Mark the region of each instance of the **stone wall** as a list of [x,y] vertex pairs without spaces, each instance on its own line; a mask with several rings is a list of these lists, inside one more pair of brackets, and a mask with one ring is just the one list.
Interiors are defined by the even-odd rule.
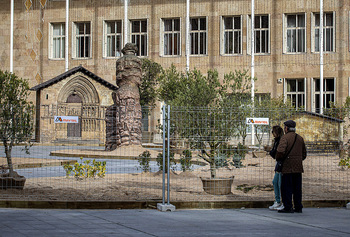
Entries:
[[297,125],[296,130],[297,128],[297,133],[304,137],[304,140],[308,142],[334,141],[343,141],[343,123],[341,122],[316,116],[309,115],[305,115],[307,114],[296,117],[295,120]]
[[[319,1],[290,0],[267,0],[255,2],[256,14],[270,14],[270,53],[255,56],[255,74],[258,79],[255,86],[258,93],[270,93],[274,98],[283,94],[283,85],[277,83],[277,78],[307,78],[307,91],[306,95],[311,96],[311,84],[312,78],[319,77],[319,53],[311,53],[311,14],[319,11]],[[217,69],[222,77],[224,73],[239,69],[250,69],[250,57],[248,47],[248,17],[251,13],[249,0],[240,1],[218,0],[203,0],[199,1],[191,1],[191,17],[206,17],[208,21],[208,54],[203,56],[190,56],[190,68],[196,67],[204,72],[211,68]],[[43,9],[37,1],[32,1],[34,5],[27,11],[22,2],[15,3],[14,72],[22,77],[29,78],[32,86],[65,72],[65,60],[49,60],[49,28],[51,22],[65,22],[65,3],[60,1],[48,1]],[[185,48],[185,25],[186,1],[170,0],[134,0],[130,2],[129,19],[148,19],[148,58],[160,63],[166,68],[173,64],[183,71],[186,65]],[[69,41],[69,68],[81,65],[113,84],[115,80],[114,67],[116,58],[103,58],[103,20],[124,20],[124,9],[122,1],[91,1],[77,0],[71,2],[70,11],[70,22],[83,21],[91,21],[92,31],[92,47],[91,58],[85,59],[72,59],[72,52],[71,37]],[[345,100],[348,95],[348,79],[350,75],[350,66],[346,62],[350,60],[348,40],[349,36],[349,22],[348,18],[350,5],[342,1],[324,0],[324,12],[335,12],[336,22],[335,52],[324,54],[324,77],[331,77],[337,79],[336,100],[340,102]],[[296,54],[284,54],[283,49],[283,13],[303,13],[306,12],[306,53]],[[222,39],[220,35],[221,24],[220,20],[222,16],[235,16],[242,15],[242,54],[234,56],[222,56],[220,49]],[[161,19],[176,17],[181,19],[181,56],[171,57],[161,56],[160,52],[161,46],[160,27]],[[10,1],[2,1],[0,7],[1,22],[0,27],[1,36],[0,57],[0,66],[4,69],[9,69],[10,15]],[[310,110],[312,101],[308,97],[306,108]],[[42,38],[38,40],[37,35],[39,29],[42,33]],[[72,31],[72,24],[69,24],[70,38]],[[33,49],[36,55],[33,59]]]

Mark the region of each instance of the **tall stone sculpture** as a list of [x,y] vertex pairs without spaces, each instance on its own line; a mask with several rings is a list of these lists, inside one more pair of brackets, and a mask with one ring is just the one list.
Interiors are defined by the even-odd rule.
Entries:
[[115,94],[111,94],[115,103],[106,110],[106,150],[114,150],[120,146],[135,145],[141,145],[142,133],[142,115],[140,101],[139,87],[141,83],[142,71],[142,62],[135,54],[138,48],[133,44],[127,43],[123,49],[122,48],[123,57],[117,60],[116,65],[116,82],[119,87]]

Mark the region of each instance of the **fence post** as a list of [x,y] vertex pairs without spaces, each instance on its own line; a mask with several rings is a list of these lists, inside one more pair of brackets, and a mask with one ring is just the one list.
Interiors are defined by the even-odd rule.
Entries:
[[[167,110],[167,205],[170,205],[170,170],[170,105],[168,105]],[[164,168],[163,169],[164,171]]]
[[[161,211],[175,211],[175,206],[170,204],[170,151],[170,105],[164,105],[162,108],[163,130],[163,171],[162,192],[162,203],[158,203],[157,205],[157,209]],[[167,204],[165,204],[165,169],[167,169]],[[167,159],[168,163],[167,162],[167,167],[165,167],[165,159]],[[167,145],[167,149],[165,148]]]

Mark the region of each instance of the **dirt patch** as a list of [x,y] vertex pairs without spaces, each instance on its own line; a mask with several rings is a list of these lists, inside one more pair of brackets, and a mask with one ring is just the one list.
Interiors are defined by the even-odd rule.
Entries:
[[[98,201],[149,200],[162,200],[162,188],[163,172],[143,173],[127,173],[127,166],[124,174],[109,174],[102,178],[91,178],[79,180],[73,177],[62,177],[32,178],[28,179],[23,190],[0,190],[1,199],[22,200],[94,200]],[[274,196],[272,184],[273,172],[275,161],[267,156],[258,158],[254,158],[249,153],[243,162],[244,168],[239,168],[231,167],[218,169],[217,174],[223,178],[234,177],[231,194],[227,195],[209,195],[203,191],[202,183],[200,177],[210,177],[210,171],[209,166],[204,166],[192,171],[170,173],[170,198],[174,201],[216,201],[273,200]],[[319,200],[350,199],[350,170],[342,170],[338,165],[339,161],[339,157],[335,155],[315,156],[310,155],[304,162],[303,187],[303,200]]]

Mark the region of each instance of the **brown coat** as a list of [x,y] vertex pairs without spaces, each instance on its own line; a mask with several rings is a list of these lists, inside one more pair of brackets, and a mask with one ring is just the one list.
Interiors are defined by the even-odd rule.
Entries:
[[306,158],[307,155],[305,143],[303,138],[299,135],[298,136],[295,132],[289,132],[287,133],[281,137],[279,145],[277,149],[276,160],[279,161],[283,160],[285,154],[290,150],[293,145],[295,138],[296,134],[297,136],[297,138],[295,144],[293,148],[290,152],[288,156],[289,157],[285,159],[283,164],[282,173],[304,173],[302,161]]

